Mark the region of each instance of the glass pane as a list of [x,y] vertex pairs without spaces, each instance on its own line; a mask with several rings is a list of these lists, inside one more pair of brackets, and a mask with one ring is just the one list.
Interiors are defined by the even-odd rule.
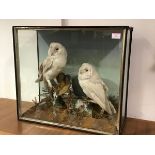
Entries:
[[128,67],[129,63],[128,65],[129,61],[129,54],[130,50],[129,52],[130,48],[129,50],[130,46],[130,36],[131,38],[130,33],[128,30],[127,35],[127,39],[126,48],[125,63],[124,76],[124,80],[123,93],[122,108],[122,114],[121,118],[122,116],[121,123],[122,127],[125,120],[126,115],[125,117],[126,113],[126,105],[127,107],[126,102],[126,97],[127,93],[126,95],[127,89],[127,85],[128,73],[128,69],[129,65]]
[[86,130],[94,132],[116,134],[117,130],[120,101],[120,93],[122,56],[124,45],[125,32],[123,28],[119,28],[67,28],[29,29],[18,30],[18,47],[20,72],[19,70],[20,78],[20,82],[21,90],[20,94],[21,100],[21,111],[23,119],[32,120],[38,122],[53,124]]
[[18,33],[18,43],[19,56],[20,74],[21,95],[21,112],[23,113],[29,109],[31,107],[35,105],[32,102],[32,98],[33,100],[35,96],[38,100],[39,89],[38,84],[37,86],[34,82],[36,78],[38,75],[38,69],[37,50],[37,38],[36,31],[34,30],[19,30]]

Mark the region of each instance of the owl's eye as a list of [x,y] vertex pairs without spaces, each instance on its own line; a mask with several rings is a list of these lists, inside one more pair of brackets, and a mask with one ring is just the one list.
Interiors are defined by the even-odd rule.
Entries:
[[55,48],[56,51],[60,50],[58,49],[60,48]]
[[85,69],[86,72],[88,72],[88,69]]

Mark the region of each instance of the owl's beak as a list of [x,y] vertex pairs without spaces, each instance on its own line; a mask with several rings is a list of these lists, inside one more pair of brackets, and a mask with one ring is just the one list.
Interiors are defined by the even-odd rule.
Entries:
[[55,55],[56,51],[52,51],[51,54],[51,56]]

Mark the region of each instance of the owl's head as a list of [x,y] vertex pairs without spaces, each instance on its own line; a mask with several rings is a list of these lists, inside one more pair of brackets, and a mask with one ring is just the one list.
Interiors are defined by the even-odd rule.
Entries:
[[55,42],[51,42],[49,46],[48,52],[48,56],[59,56],[60,55],[67,56],[67,53],[65,48],[61,43]]
[[78,76],[78,78],[82,80],[83,78],[83,80],[86,79],[90,79],[92,77],[94,70],[94,68],[91,64],[87,63],[83,63],[79,69]]

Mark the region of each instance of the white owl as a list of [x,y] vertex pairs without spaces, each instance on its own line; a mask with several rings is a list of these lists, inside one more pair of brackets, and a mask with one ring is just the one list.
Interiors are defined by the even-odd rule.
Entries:
[[87,63],[83,63],[81,67],[79,68],[78,77],[79,83],[83,91],[86,95],[88,97],[95,103],[99,105],[102,109],[102,111],[106,111],[107,113],[111,115],[115,113],[116,113],[116,111],[114,107],[110,101],[108,100],[107,95],[108,88],[107,87],[100,77],[98,73],[97,73],[95,69],[92,65]]
[[39,76],[37,80],[34,82],[44,81],[44,85],[50,87],[48,88],[52,88],[52,84],[51,84],[50,80],[54,80],[56,77],[63,69],[66,65],[67,61],[67,52],[64,46],[61,44],[57,42],[51,42],[48,51],[48,55],[44,60],[40,66],[39,69]]

